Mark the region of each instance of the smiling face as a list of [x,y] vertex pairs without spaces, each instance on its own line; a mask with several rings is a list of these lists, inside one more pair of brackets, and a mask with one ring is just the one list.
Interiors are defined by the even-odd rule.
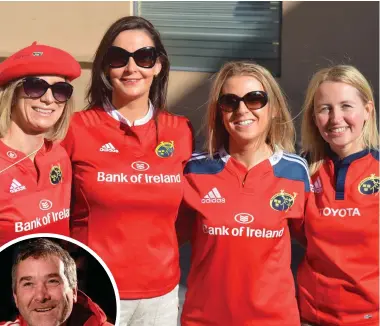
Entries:
[[[269,128],[270,118],[269,105],[267,104],[262,108],[255,110],[248,109],[244,102],[240,100],[239,108],[232,112],[222,112],[222,117],[223,123],[229,135],[229,147],[234,146],[241,147],[251,143],[264,142]],[[222,94],[234,94],[242,98],[246,94],[253,91],[264,91],[263,85],[255,78],[251,76],[246,76],[233,76],[227,79],[222,88]]]
[[[65,102],[59,102],[53,97],[52,90],[48,89],[45,94],[38,98],[33,99],[29,97],[25,93],[22,85],[15,91],[15,98],[11,113],[11,121],[16,124],[27,134],[39,134],[48,132],[57,122],[62,115],[66,104]],[[52,76],[39,76],[37,77],[44,80],[51,85],[56,83],[65,81],[64,77]]]
[[342,158],[362,150],[364,146],[361,136],[364,123],[368,118],[373,107],[371,103],[364,103],[357,89],[350,85],[340,82],[334,82],[326,81],[319,86],[314,97],[314,110],[315,122],[322,137],[330,146],[332,150]]
[[[127,65],[120,68],[109,68],[109,75],[110,81],[113,87],[112,102],[117,103],[135,100],[141,98],[145,98],[148,100],[150,88],[154,76],[159,74],[161,70],[161,65],[159,59],[157,59],[156,64],[151,68],[143,68],[138,66],[132,57],[130,57]],[[155,46],[150,36],[144,30],[127,30],[122,32],[117,36],[112,45],[122,48],[127,51],[132,53],[139,49],[146,47],[153,47]]]
[[26,321],[29,326],[58,326],[63,324],[69,317],[72,311],[73,305],[76,300],[77,290],[69,287],[68,281],[64,273],[64,263],[56,256],[50,255],[46,257],[36,258],[30,257],[20,262],[17,267],[16,272],[16,285],[14,294],[13,294],[16,305],[20,313]]

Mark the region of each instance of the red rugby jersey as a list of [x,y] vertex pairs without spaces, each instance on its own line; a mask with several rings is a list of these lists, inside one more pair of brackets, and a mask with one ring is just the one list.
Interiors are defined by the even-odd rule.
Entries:
[[72,160],[73,172],[73,197],[71,209],[71,224],[72,236],[91,247],[107,264],[114,276],[122,299],[148,298],[158,296],[169,292],[179,283],[179,268],[178,245],[174,226],[179,206],[183,196],[183,164],[192,154],[192,132],[187,119],[164,112],[158,114],[157,123],[152,119],[145,124],[131,127],[114,119],[101,108],[95,108],[75,114],[68,134],[64,144]]
[[336,157],[326,158],[325,162],[312,178],[314,193],[307,205],[304,228],[307,241],[307,248],[305,257],[298,270],[299,300],[301,318],[320,325],[379,325],[379,212],[379,152],[366,150],[352,155],[340,161]]
[[[306,162],[298,156],[278,151],[269,158],[248,170],[224,151],[220,151],[211,159],[204,155],[194,156],[186,166],[184,173],[190,185],[185,188],[185,200],[187,205],[197,212],[193,229],[191,267],[188,279],[188,286],[181,321],[183,326],[214,325],[222,326],[271,325],[286,326],[301,325],[295,296],[294,281],[290,267],[291,259],[291,243],[288,225],[289,219],[303,219],[304,208],[309,192],[310,184]],[[181,221],[188,216],[180,216]]]
[[[70,160],[65,150],[60,145],[45,141],[45,145],[37,152],[34,163],[21,152],[10,148],[0,141],[0,172],[0,186],[0,245],[18,237],[33,233],[47,232],[69,236],[69,215],[72,171]],[[15,165],[10,166],[23,158],[26,158]]]
[[[113,324],[107,322],[107,318],[105,314],[102,309],[87,296],[87,295],[80,291],[78,291],[77,296],[77,301],[73,304],[73,309],[69,318],[65,323],[65,325],[70,326],[113,326]],[[15,321],[8,321],[0,322],[0,326],[28,326],[27,322],[20,314]]]

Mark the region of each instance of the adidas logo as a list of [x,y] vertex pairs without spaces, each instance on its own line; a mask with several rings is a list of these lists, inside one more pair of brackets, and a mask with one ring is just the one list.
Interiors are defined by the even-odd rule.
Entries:
[[205,204],[212,203],[225,203],[225,198],[222,197],[216,187],[215,187],[210,191],[208,192],[201,201],[201,203],[207,203]]
[[10,187],[10,193],[14,193],[24,190],[26,190],[26,187],[20,183],[15,179],[13,179]]
[[118,153],[119,151],[110,143],[106,143],[108,144],[104,144],[100,149],[101,152],[113,152]]
[[319,177],[318,177],[314,183],[315,184],[311,185],[311,191],[317,193],[322,193],[323,191],[323,189],[321,181]]

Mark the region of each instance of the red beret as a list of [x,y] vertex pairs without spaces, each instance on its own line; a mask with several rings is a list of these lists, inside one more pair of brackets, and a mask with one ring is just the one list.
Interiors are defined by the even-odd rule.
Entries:
[[0,63],[0,87],[10,81],[27,76],[50,75],[54,75],[66,77],[70,82],[81,75],[81,69],[79,63],[68,53],[60,49],[44,45],[37,45],[36,41],[33,44],[17,52]]

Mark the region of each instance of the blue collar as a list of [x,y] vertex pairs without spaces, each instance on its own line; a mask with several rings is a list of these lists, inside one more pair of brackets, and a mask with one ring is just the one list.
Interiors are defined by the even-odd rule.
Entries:
[[338,163],[343,165],[348,164],[348,165],[352,163],[352,162],[365,156],[375,150],[373,149],[369,149],[367,148],[363,150],[352,154],[342,159],[340,159],[338,155],[333,151],[332,151],[330,147],[328,146],[327,150],[327,154],[336,165]]
[[335,200],[345,200],[345,183],[347,175],[348,170],[351,163],[369,154],[370,153],[376,151],[373,149],[369,149],[367,148],[363,150],[356,153],[350,155],[342,159],[341,160],[336,153],[332,151],[329,145],[327,149],[327,154],[334,163],[335,179]]

